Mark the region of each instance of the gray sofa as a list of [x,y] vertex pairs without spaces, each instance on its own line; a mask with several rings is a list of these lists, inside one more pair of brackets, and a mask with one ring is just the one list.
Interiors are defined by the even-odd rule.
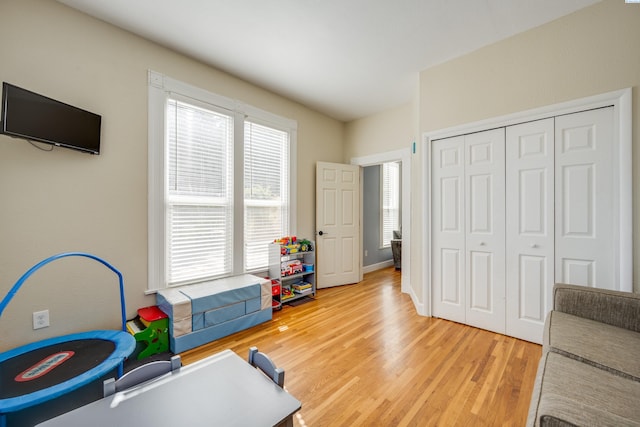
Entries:
[[640,426],[640,294],[597,289],[573,285],[557,284],[554,288],[554,306],[546,320],[541,361],[539,365],[531,401],[527,426]]

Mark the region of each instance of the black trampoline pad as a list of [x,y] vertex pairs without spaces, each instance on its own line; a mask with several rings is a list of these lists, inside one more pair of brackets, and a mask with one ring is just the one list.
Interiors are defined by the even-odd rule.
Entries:
[[[116,345],[113,341],[101,339],[79,339],[54,344],[35,349],[0,362],[0,399],[5,399],[25,395],[56,385],[76,377],[99,365],[114,352]],[[40,376],[30,379],[22,374],[36,368],[49,358],[63,353],[60,357],[63,361],[49,369],[44,368]]]

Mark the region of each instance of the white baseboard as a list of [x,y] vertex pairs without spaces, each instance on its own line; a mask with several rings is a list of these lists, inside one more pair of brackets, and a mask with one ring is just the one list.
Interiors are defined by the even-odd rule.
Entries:
[[425,305],[421,302],[420,302],[412,288],[410,288],[409,293],[409,294],[416,309],[417,314],[421,316],[427,317],[431,317],[430,313],[426,310]]
[[375,271],[395,265],[392,258],[391,260],[385,261],[378,263],[366,266],[363,266],[363,273],[369,273]]

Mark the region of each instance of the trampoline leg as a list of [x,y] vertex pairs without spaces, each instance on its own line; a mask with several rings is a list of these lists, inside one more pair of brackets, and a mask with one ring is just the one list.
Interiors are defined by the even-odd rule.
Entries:
[[4,414],[0,414],[0,427],[6,427],[6,415]]

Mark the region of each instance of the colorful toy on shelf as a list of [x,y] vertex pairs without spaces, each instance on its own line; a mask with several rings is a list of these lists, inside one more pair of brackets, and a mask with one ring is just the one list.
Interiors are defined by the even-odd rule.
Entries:
[[281,255],[296,254],[294,253],[312,251],[313,249],[311,241],[304,239],[298,240],[296,236],[287,236],[279,239],[275,239],[274,243],[281,245]]
[[282,300],[284,301],[288,299],[292,298],[295,296],[293,291],[288,287],[283,287],[282,290]]
[[312,251],[313,249],[312,245],[310,241],[306,239],[303,239],[299,241],[300,247],[300,251],[305,252]]
[[275,239],[274,242],[283,246],[294,245],[297,243],[297,237],[295,236],[286,236],[279,239]]
[[303,272],[303,267],[301,261],[296,259],[297,260],[293,260],[285,261],[281,263],[281,272],[282,276],[288,276],[301,273]]

